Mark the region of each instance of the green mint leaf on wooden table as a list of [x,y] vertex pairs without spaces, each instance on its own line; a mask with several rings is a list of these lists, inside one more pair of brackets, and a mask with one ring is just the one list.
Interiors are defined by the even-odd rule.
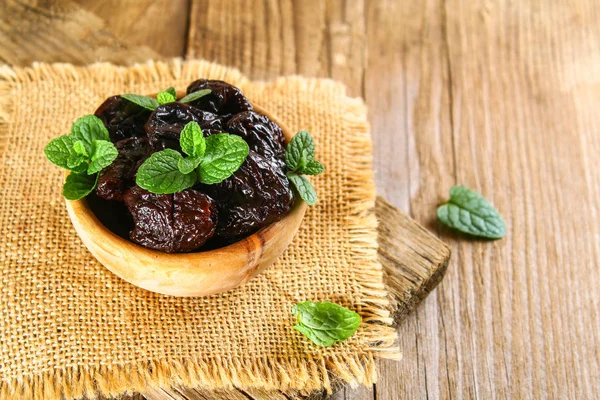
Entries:
[[169,194],[178,192],[189,188],[196,183],[196,178],[195,173],[184,174],[179,171],[178,166],[178,161],[182,158],[181,154],[171,149],[167,149],[153,154],[139,167],[136,177],[136,183],[141,187],[155,194]]
[[174,87],[170,87],[168,88],[163,92],[166,92],[170,94],[176,99],[177,95],[176,90]]
[[289,170],[295,172],[303,169],[310,161],[314,159],[315,151],[314,141],[309,132],[304,130],[296,133],[296,134],[290,141],[286,147],[285,158],[286,164]]
[[198,176],[201,182],[207,184],[216,184],[231,176],[234,172],[238,170],[246,158],[249,152],[248,144],[239,136],[221,133],[210,136],[206,138],[206,150],[202,161],[198,169]]
[[438,207],[437,212],[438,219],[446,225],[460,231],[474,236],[492,239],[498,239],[504,237],[506,233],[506,225],[499,213],[483,196],[463,186],[454,186],[450,191],[450,200],[446,203]]
[[44,152],[48,160],[52,163],[60,167],[65,169],[69,169],[68,164],[69,159],[74,152],[73,146],[76,140],[70,136],[64,135],[51,140],[44,148]]
[[172,94],[166,91],[157,94],[157,100],[160,106],[161,105],[168,103],[174,102],[176,101],[176,97]]
[[91,161],[87,168],[87,173],[91,175],[101,171],[103,169],[112,164],[112,162],[116,159],[118,155],[118,151],[114,144],[108,141],[100,140],[94,140],[92,143],[92,152]]
[[286,174],[291,183],[293,184],[301,198],[310,206],[315,205],[317,201],[317,197],[316,192],[313,186],[308,179],[303,176],[297,174],[292,172],[289,172]]
[[82,141],[88,155],[92,153],[92,140],[109,140],[109,133],[107,129],[104,125],[101,119],[93,115],[87,115],[77,119],[77,120],[73,123],[70,136],[76,140]]
[[155,99],[151,97],[133,94],[122,94],[121,97],[138,105],[149,110],[154,110],[159,106],[159,102]]
[[315,344],[326,347],[345,340],[353,335],[357,330],[361,322],[361,318],[357,313],[337,304],[329,302],[318,302],[307,301],[296,304],[292,309],[292,313],[297,317],[297,324],[293,327],[303,334]]
[[314,160],[310,160],[299,172],[300,172],[307,175],[318,175],[324,172],[325,171],[325,167],[318,161]]
[[88,175],[85,173],[75,173],[71,172],[67,177],[63,187],[63,196],[69,200],[78,200],[86,196],[93,191],[97,184],[98,174]]
[[180,144],[183,151],[186,154],[193,157],[201,157],[204,155],[206,148],[206,141],[204,137],[203,133],[198,123],[193,121],[186,124],[180,134]]
[[202,157],[189,157],[185,158],[182,158],[178,160],[178,162],[177,166],[180,172],[184,174],[187,174],[193,172],[199,165],[202,161]]
[[180,99],[179,102],[184,103],[188,103],[196,100],[212,92],[211,91],[210,89],[204,89],[194,92],[193,92]]

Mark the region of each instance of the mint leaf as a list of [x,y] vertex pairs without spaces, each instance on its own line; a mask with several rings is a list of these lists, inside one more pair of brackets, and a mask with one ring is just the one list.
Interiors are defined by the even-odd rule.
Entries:
[[463,186],[454,186],[450,191],[450,200],[446,203],[438,207],[437,212],[438,219],[446,225],[465,233],[484,238],[497,239],[504,237],[506,233],[506,225],[499,213],[483,196]]
[[157,100],[160,105],[168,103],[175,102],[176,100],[175,96],[172,94],[166,91],[157,94]]
[[213,135],[206,138],[206,148],[203,160],[198,169],[198,174],[201,182],[207,184],[212,184],[219,183],[233,174],[242,164],[246,158],[249,152],[248,144],[239,136],[221,133]]
[[180,172],[184,174],[186,174],[190,173],[196,169],[199,165],[201,163],[202,159],[201,157],[189,157],[187,158],[182,158],[178,160],[177,166]]
[[93,115],[87,115],[77,119],[74,123],[73,123],[70,136],[76,140],[81,140],[86,150],[87,154],[91,154],[92,150],[92,140],[109,140],[109,134],[101,119]]
[[166,92],[170,94],[176,99],[177,95],[176,90],[174,87],[170,87],[163,92]]
[[155,194],[169,194],[182,191],[194,185],[196,181],[196,177],[194,173],[184,174],[179,171],[178,166],[178,161],[182,158],[181,154],[171,149],[167,149],[153,154],[142,164],[138,170],[136,178],[136,183],[141,187]]
[[182,149],[184,153],[190,156],[202,157],[204,155],[206,148],[206,141],[203,134],[202,130],[197,122],[192,121],[186,124],[180,134],[180,144]]
[[292,313],[297,317],[297,323],[293,328],[302,333],[315,344],[326,347],[345,340],[355,334],[361,322],[361,318],[357,313],[337,304],[329,302],[318,302],[307,301],[296,304],[292,309]]
[[94,140],[92,143],[92,152],[91,161],[87,168],[87,173],[90,175],[100,171],[108,166],[116,159],[118,155],[118,151],[114,144],[108,141],[100,140]]
[[318,175],[324,172],[325,171],[325,167],[318,161],[314,160],[310,160],[299,172],[300,172],[307,175]]
[[63,186],[63,195],[66,199],[71,200],[78,200],[86,196],[93,191],[97,184],[98,175],[88,175],[84,173],[70,173],[67,177],[65,182]]
[[210,89],[204,89],[194,92],[193,92],[180,99],[179,102],[184,103],[188,103],[196,100],[212,92],[211,91]]
[[84,142],[80,140],[77,140],[73,145],[73,149],[76,154],[81,155],[88,157],[89,155],[86,149],[85,148]]
[[154,110],[159,106],[159,102],[155,99],[151,97],[138,95],[134,94],[124,94],[120,96],[138,105],[149,110]]
[[73,152],[70,156],[67,162],[68,169],[74,172],[82,172],[86,170],[87,168],[87,164],[88,156],[87,156]]
[[44,151],[47,158],[50,162],[60,167],[65,169],[69,169],[68,165],[68,161],[71,155],[74,151],[73,147],[75,141],[72,137],[64,135],[56,138],[52,140],[45,146]]
[[314,188],[310,181],[303,176],[297,174],[289,171],[286,175],[293,184],[301,198],[310,206],[316,205],[317,200],[317,196]]
[[314,160],[315,152],[314,141],[309,132],[304,130],[299,132],[291,139],[286,148],[285,160],[287,166],[290,171],[300,171],[305,168],[309,161]]

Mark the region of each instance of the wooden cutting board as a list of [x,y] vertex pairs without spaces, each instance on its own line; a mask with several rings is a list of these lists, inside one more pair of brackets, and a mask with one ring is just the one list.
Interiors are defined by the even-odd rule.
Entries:
[[[375,212],[379,222],[379,257],[385,272],[385,282],[394,300],[396,307],[394,317],[396,325],[432,291],[444,276],[450,256],[450,248],[436,237],[405,214],[379,196],[376,202]],[[328,395],[323,392],[316,392],[307,398],[293,392],[266,391],[258,390],[248,391],[230,390],[217,392],[190,388],[175,388],[170,390],[156,389],[143,394],[145,398],[151,400],[244,400],[253,399],[258,400],[323,399]],[[342,388],[344,384],[332,376],[332,386],[334,391]]]

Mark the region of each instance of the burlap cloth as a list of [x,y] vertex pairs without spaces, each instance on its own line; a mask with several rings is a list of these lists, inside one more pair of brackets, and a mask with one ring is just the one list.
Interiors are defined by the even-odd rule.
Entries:
[[[251,82],[235,70],[207,62],[175,60],[167,63],[149,63],[128,68],[102,64],[85,67],[39,64],[29,68],[0,67],[0,399],[50,398],[111,395],[158,386],[181,385],[221,388],[231,387],[310,391],[330,386],[327,370],[351,384],[371,384],[376,377],[373,358],[398,356],[386,292],[382,282],[382,269],[377,260],[376,221],[372,212],[375,197],[371,159],[371,145],[365,107],[360,100],[347,97],[343,86],[332,81],[291,77],[268,83]],[[151,293],[130,285],[108,271],[87,252],[71,225],[61,195],[63,172],[46,161],[42,148],[51,138],[68,133],[75,118],[92,112],[108,96],[121,93],[153,93],[170,86],[182,89],[199,77],[222,79],[239,86],[252,101],[273,112],[293,130],[308,129],[315,138],[318,158],[327,168],[326,173],[313,179],[320,202],[309,210],[293,243],[275,265],[240,289],[204,298],[178,298]],[[318,348],[292,328],[296,319],[289,311],[295,303],[308,299],[334,301],[357,311],[364,321],[355,337],[329,348]]]

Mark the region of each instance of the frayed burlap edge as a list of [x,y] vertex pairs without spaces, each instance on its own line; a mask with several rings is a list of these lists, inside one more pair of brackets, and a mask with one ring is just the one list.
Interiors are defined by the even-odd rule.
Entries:
[[[365,296],[358,305],[363,319],[362,334],[368,338],[370,345],[367,352],[346,357],[325,355],[317,360],[301,360],[286,358],[224,358],[205,360],[187,358],[149,361],[110,366],[57,368],[50,372],[0,382],[0,399],[8,399],[94,398],[99,394],[106,396],[115,396],[125,393],[141,392],[153,388],[179,385],[211,389],[256,388],[267,390],[297,390],[305,394],[324,388],[331,392],[329,374],[333,374],[352,386],[373,384],[376,379],[375,358],[401,359],[401,353],[395,344],[397,338],[391,317],[389,295],[383,283],[383,269],[379,263],[373,264],[377,257],[378,242],[373,232],[378,227],[374,211],[375,189],[373,183],[371,144],[365,106],[361,100],[347,98],[347,108],[341,112],[351,131],[351,139],[344,144],[354,173],[346,181],[353,207],[347,221],[353,234],[351,254],[354,260],[358,261],[358,281]],[[199,78],[198,71],[211,71],[239,84],[248,81],[239,71],[206,61],[173,59],[167,62],[149,62],[129,67],[117,67],[107,63],[97,63],[84,68],[66,64],[50,64],[36,63],[27,68],[14,68],[0,64],[0,153],[4,150],[2,140],[14,109],[12,91],[16,85],[47,80],[102,80],[108,73],[113,79],[116,73],[124,82],[147,83],[167,79],[193,80]],[[308,85],[317,88],[321,86],[338,86],[345,96],[345,90],[342,85],[331,80],[296,77],[278,78],[276,84]]]

